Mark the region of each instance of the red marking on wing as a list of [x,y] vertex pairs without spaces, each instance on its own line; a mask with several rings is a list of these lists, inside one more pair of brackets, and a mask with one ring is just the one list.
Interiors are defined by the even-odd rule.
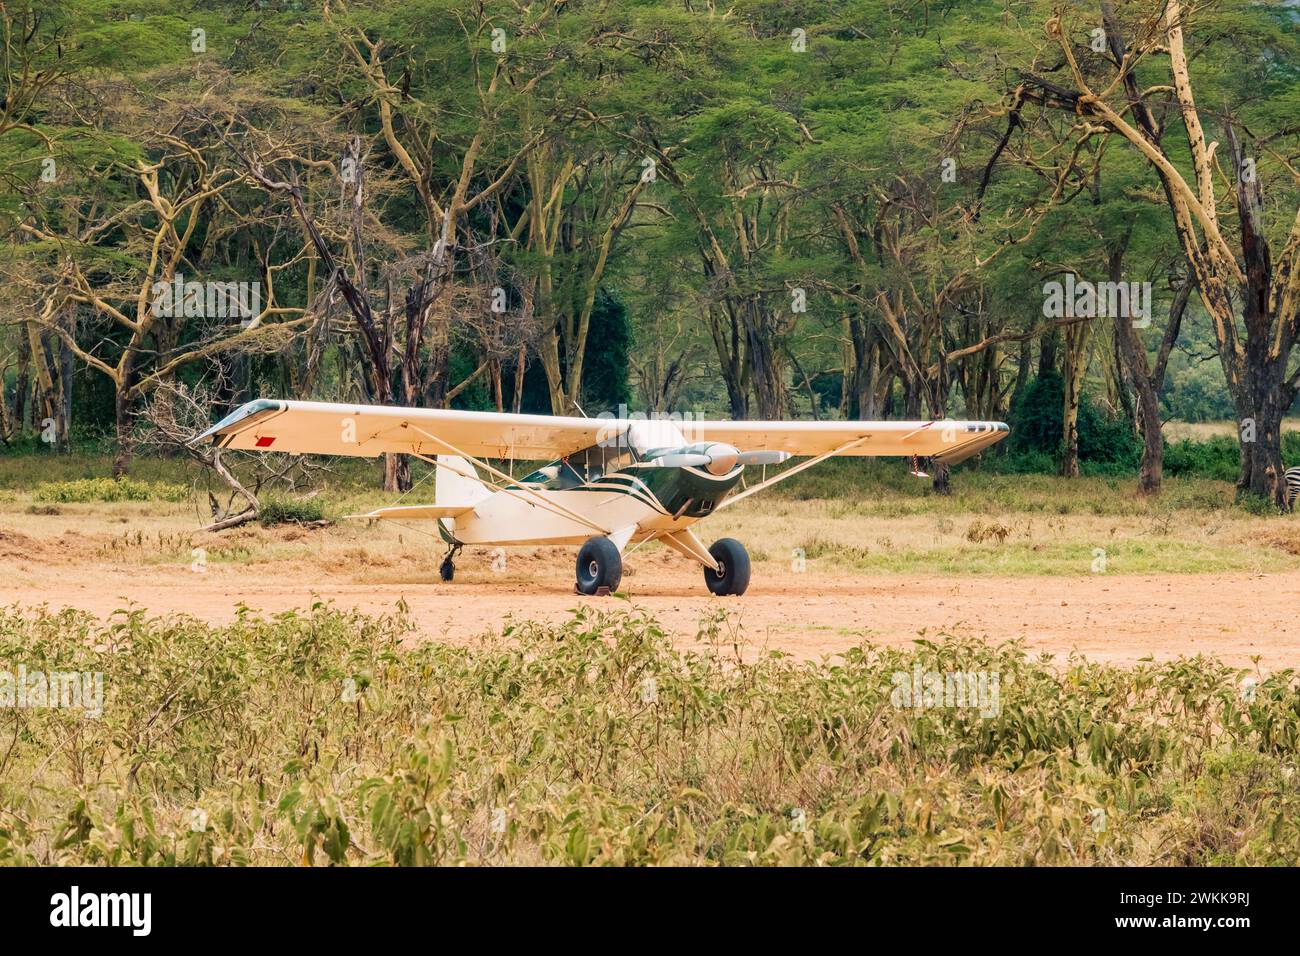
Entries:
[[271,446],[275,440],[275,438],[271,436],[263,436],[258,438],[254,447],[263,448]]

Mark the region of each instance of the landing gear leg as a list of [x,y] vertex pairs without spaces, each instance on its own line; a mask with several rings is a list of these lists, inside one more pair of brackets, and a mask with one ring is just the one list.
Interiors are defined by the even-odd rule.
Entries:
[[440,579],[445,582],[450,582],[453,580],[455,571],[454,560],[462,548],[461,544],[451,544],[439,568]]

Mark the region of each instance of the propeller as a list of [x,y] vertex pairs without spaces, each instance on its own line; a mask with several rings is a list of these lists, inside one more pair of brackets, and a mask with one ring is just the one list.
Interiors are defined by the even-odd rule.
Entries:
[[780,451],[758,450],[742,452],[727,444],[715,442],[707,445],[704,452],[672,452],[658,456],[644,463],[651,467],[704,467],[712,474],[721,476],[729,473],[738,466],[749,465],[773,465],[782,463],[791,457],[790,453]]
[[712,456],[700,453],[672,453],[659,456],[644,463],[645,466],[654,467],[700,467],[709,465],[713,460]]
[[780,451],[757,450],[753,451],[742,452],[737,455],[737,463],[744,465],[774,465],[783,463],[792,457],[791,453]]

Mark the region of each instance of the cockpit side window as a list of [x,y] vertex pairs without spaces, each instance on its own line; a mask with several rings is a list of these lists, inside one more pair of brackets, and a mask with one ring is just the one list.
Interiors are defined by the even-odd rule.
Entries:
[[521,484],[537,489],[556,490],[566,490],[596,481],[604,475],[626,468],[638,460],[633,449],[618,439],[612,439],[606,443],[595,445],[556,460],[525,477]]

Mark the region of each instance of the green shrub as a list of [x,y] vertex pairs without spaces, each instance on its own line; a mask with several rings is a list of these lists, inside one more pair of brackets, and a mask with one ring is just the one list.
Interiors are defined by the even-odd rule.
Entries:
[[156,501],[179,502],[189,499],[190,490],[187,486],[169,483],[136,481],[128,478],[89,478],[69,481],[42,483],[36,486],[33,494],[34,500],[67,503],[139,501]]
[[[122,611],[105,623],[81,612],[0,609],[0,660],[27,670],[102,673],[103,711],[97,718],[64,708],[5,708],[0,768],[0,862],[31,865],[392,864],[1031,864],[1188,865],[1215,863],[1296,865],[1300,858],[1300,793],[1290,779],[1300,752],[1300,699],[1293,671],[1276,672],[1242,695],[1243,673],[1206,658],[1133,666],[1042,660],[1021,646],[939,636],[899,650],[864,645],[833,661],[799,662],[781,654],[742,654],[743,638],[725,618],[705,621],[693,645],[680,649],[646,613],[581,610],[562,624],[519,622],[468,647],[413,640],[407,616],[368,617],[319,605],[267,618],[246,611],[224,626]],[[998,706],[984,716],[974,707],[908,705],[895,691],[916,672],[998,674]]]
[[1017,396],[1009,413],[1011,432],[1006,442],[1009,454],[1033,452],[1055,458],[1059,455],[1063,438],[1063,383],[1060,375],[1053,370],[1031,380]]
[[[1054,370],[1032,380],[1017,398],[1010,412],[1011,435],[1008,440],[1008,457],[1045,456],[1054,463],[1060,460],[1064,433],[1063,380]],[[1113,467],[1094,468],[1093,473],[1119,473],[1136,470],[1141,452],[1141,444],[1127,419],[1107,413],[1085,393],[1080,400],[1078,416],[1079,454],[1080,462]],[[1057,470],[1054,465],[1041,470],[1049,472]]]
[[1239,468],[1239,444],[1234,438],[1227,436],[1216,436],[1200,441],[1185,439],[1167,443],[1164,458],[1165,473],[1172,476],[1182,476],[1231,481],[1236,479]]
[[1012,474],[1055,474],[1058,470],[1058,462],[1053,456],[1045,452],[1033,450],[1020,450],[992,460],[991,467],[999,473]]
[[263,526],[269,526],[288,523],[305,524],[326,520],[325,514],[320,502],[314,499],[294,500],[276,497],[270,497],[260,501],[258,519]]
[[1136,472],[1140,460],[1142,444],[1129,422],[1121,416],[1110,414],[1085,395],[1080,403],[1078,424],[1079,438],[1079,453],[1081,465],[1090,463],[1097,466],[1114,466],[1107,471],[1116,474]]

